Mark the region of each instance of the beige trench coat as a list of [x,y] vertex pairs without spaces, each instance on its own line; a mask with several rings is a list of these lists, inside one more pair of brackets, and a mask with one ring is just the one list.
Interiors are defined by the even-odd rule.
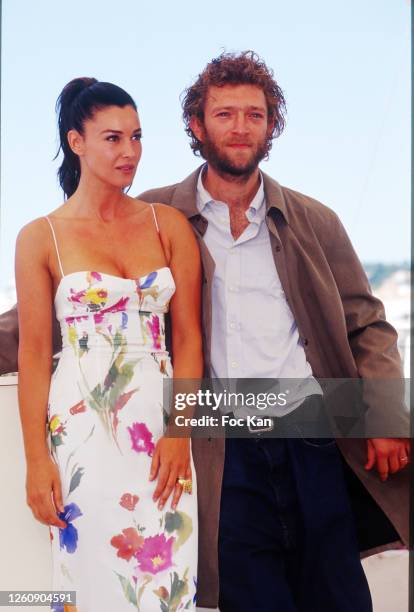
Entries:
[[[274,262],[287,299],[296,321],[309,363],[315,376],[321,378],[397,378],[402,377],[395,330],[386,322],[382,303],[372,296],[366,276],[342,225],[334,212],[317,201],[281,186],[264,173],[267,214],[266,220],[270,235]],[[219,438],[195,438],[192,444],[198,484],[199,522],[199,568],[197,602],[199,606],[216,608],[218,601],[218,569],[217,548],[221,485],[225,451],[224,440]],[[338,445],[347,463],[392,523],[400,539],[390,543],[379,536],[369,550],[362,551],[363,556],[408,542],[409,482],[407,470],[392,475],[386,483],[381,482],[376,472],[365,472],[366,444],[363,439],[338,439]],[[210,361],[211,315],[211,288],[214,271],[214,262],[202,239],[208,223],[198,212],[196,206],[196,190],[199,168],[181,183],[145,192],[139,197],[148,202],[160,202],[174,206],[186,215],[193,227],[199,242],[203,267],[203,332],[205,365],[208,372]],[[0,316],[0,374],[17,371],[18,338],[17,313],[15,308]],[[59,341],[55,332],[55,348]]]

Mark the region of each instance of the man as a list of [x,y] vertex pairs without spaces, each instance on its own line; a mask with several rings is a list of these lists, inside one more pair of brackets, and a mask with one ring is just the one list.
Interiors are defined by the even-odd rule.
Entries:
[[[336,215],[318,202],[283,187],[258,170],[258,164],[269,152],[273,138],[283,132],[284,97],[265,64],[251,52],[238,55],[224,54],[209,64],[183,98],[184,119],[193,150],[208,162],[180,184],[146,192],[142,198],[174,205],[188,217],[199,239],[204,268],[203,311],[206,367],[213,377],[290,378],[307,382],[295,390],[285,413],[308,410],[317,397],[313,378],[401,378],[395,331],[386,323],[382,305],[372,296],[364,272]],[[224,612],[265,611],[338,612],[371,610],[370,596],[357,554],[354,519],[350,510],[336,444],[329,440],[288,440],[258,436],[253,439],[226,439],[219,526],[220,609]],[[409,444],[404,439],[337,440],[360,479],[349,473],[346,480],[355,497],[354,506],[369,512],[369,520],[382,534],[377,541],[364,526],[359,528],[363,548],[390,543],[395,536],[391,524],[360,485],[361,480],[393,519],[401,537],[408,523],[395,510],[407,506],[408,490],[400,497],[403,476],[396,473],[408,464]],[[205,445],[199,454],[198,445],[207,440],[194,440],[200,495],[200,541],[199,605],[216,603],[211,595],[214,585],[206,579],[213,565],[215,533],[212,529],[222,471],[222,446],[219,440],[209,442],[217,446],[213,488],[207,489]],[[380,483],[392,472],[388,490]],[[379,476],[367,471],[376,464]]]
[[[299,380],[283,413],[274,411],[275,426],[320,405],[320,389],[314,378],[369,378],[398,379],[401,375],[395,332],[385,321],[382,305],[371,295],[365,274],[336,215],[318,202],[281,186],[258,169],[259,162],[269,153],[273,138],[283,132],[284,97],[267,66],[254,53],[224,54],[210,62],[183,99],[184,119],[193,150],[208,162],[179,184],[146,192],[141,199],[174,205],[188,217],[199,240],[204,269],[203,292],[203,319],[206,372],[217,378],[282,378]],[[216,607],[219,596],[221,612],[365,612],[371,610],[370,597],[357,554],[356,528],[361,551],[376,552],[408,537],[406,470],[400,471],[409,461],[409,443],[402,439],[337,439],[277,438],[260,431],[246,439],[194,438],[193,451],[198,483],[200,529],[198,606]],[[17,341],[15,312],[0,316],[0,371],[14,371]],[[337,444],[354,472],[341,463]],[[343,475],[353,503],[350,508]]]

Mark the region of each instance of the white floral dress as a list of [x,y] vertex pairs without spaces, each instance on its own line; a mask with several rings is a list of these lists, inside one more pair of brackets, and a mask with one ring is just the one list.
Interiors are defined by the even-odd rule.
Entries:
[[[53,590],[76,590],[78,612],[129,612],[134,609],[143,612],[194,610],[197,567],[197,516],[195,471],[193,466],[193,495],[183,493],[175,513],[170,508],[170,499],[161,512],[152,498],[157,483],[149,481],[151,458],[156,443],[163,432],[163,379],[172,375],[170,359],[165,349],[164,316],[176,287],[170,269],[166,266],[134,281],[93,271],[72,273],[62,277],[55,299],[56,313],[61,326],[63,350],[51,383],[48,412],[48,423],[52,456],[58,464],[61,477],[65,510],[60,516],[67,524],[66,529],[50,528],[53,562]],[[63,612],[63,606],[53,606],[55,612]]]

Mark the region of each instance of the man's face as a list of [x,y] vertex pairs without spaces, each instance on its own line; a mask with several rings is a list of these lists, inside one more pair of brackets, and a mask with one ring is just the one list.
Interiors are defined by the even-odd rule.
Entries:
[[240,85],[210,86],[207,95],[203,123],[194,118],[191,123],[191,128],[198,140],[202,142],[202,154],[209,164],[219,172],[236,177],[250,176],[267,153],[267,141],[273,126],[268,124],[268,116],[265,96],[262,89],[255,85]]

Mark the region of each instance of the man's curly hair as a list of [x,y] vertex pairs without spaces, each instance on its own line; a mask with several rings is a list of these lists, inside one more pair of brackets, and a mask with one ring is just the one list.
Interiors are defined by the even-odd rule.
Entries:
[[274,127],[268,138],[266,156],[267,156],[272,146],[272,140],[281,134],[285,126],[286,105],[283,93],[273,77],[274,73],[255,52],[249,50],[237,54],[224,52],[207,64],[206,68],[200,73],[195,83],[183,92],[182,97],[183,118],[186,132],[191,140],[191,147],[195,155],[201,155],[202,144],[194,135],[190,126],[191,119],[195,117],[204,123],[204,110],[209,86],[240,85],[245,84],[254,85],[262,89],[266,99],[269,123],[274,122]]

